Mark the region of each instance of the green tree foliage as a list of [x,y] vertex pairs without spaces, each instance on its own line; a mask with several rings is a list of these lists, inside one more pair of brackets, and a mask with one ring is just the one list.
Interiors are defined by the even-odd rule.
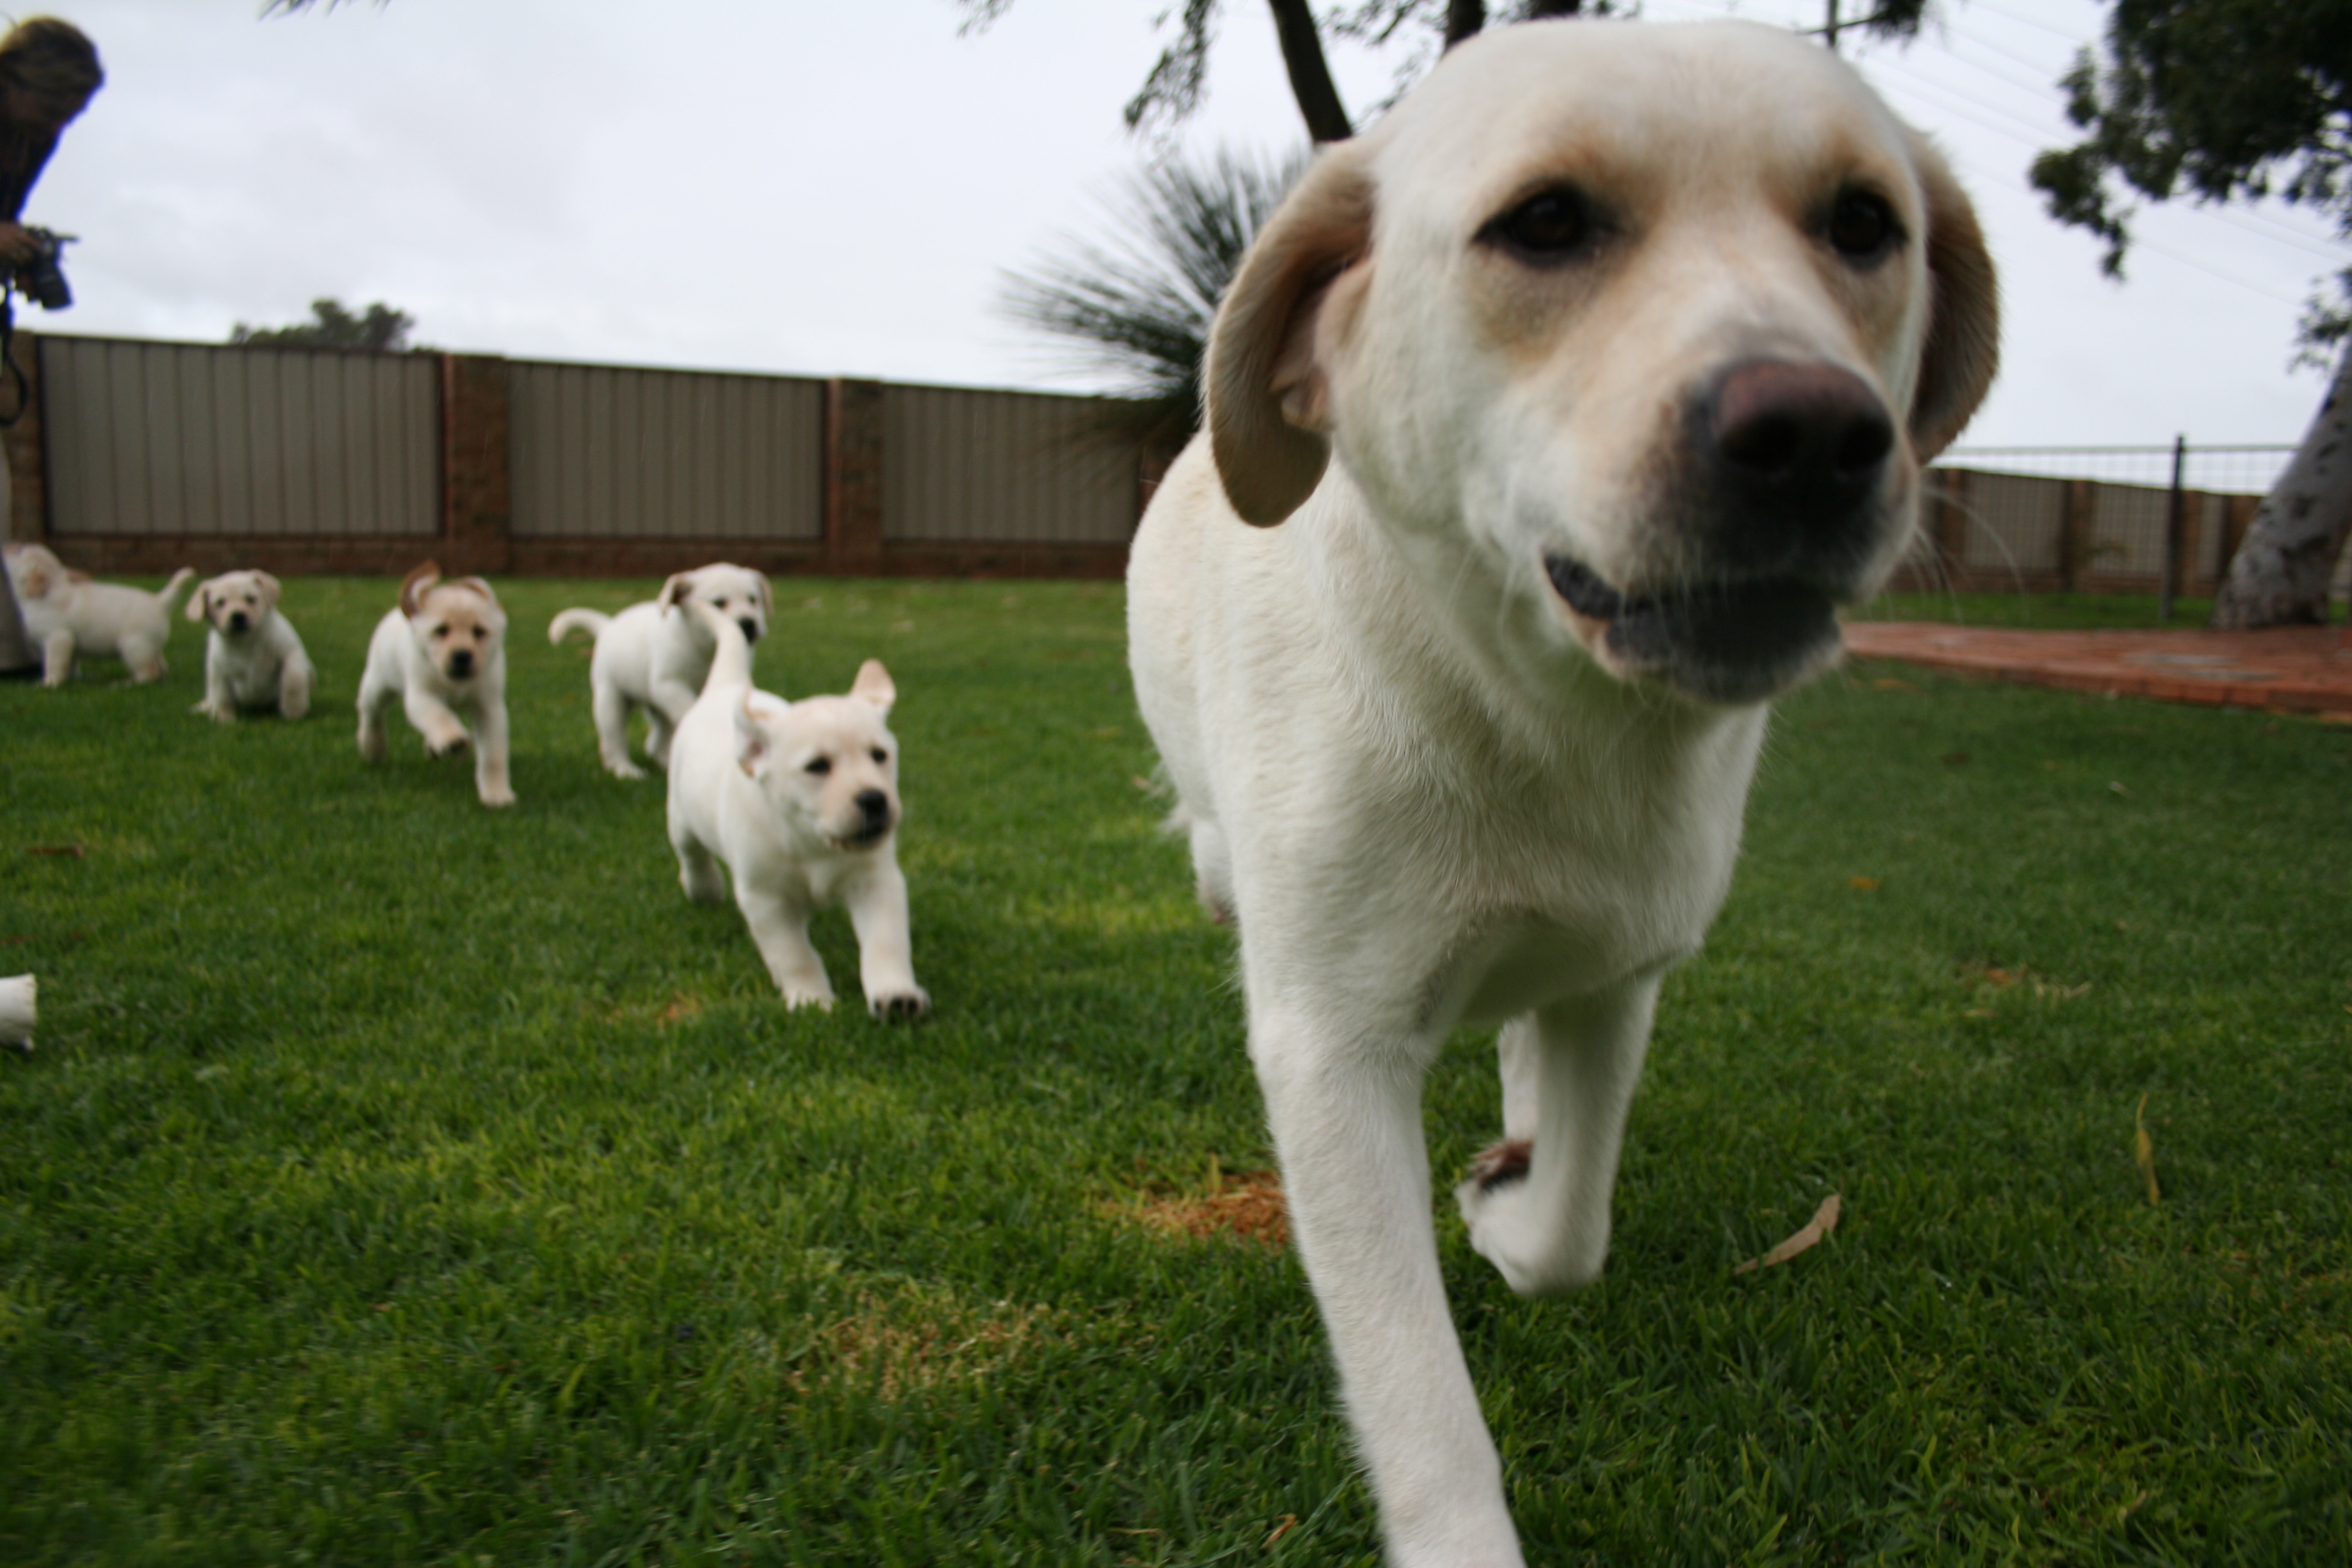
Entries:
[[354,352],[392,353],[406,351],[415,318],[381,301],[370,304],[358,315],[331,297],[312,300],[313,321],[278,328],[252,327],[241,321],[235,324],[228,341],[233,345],[322,348]]
[[1075,365],[1109,373],[1130,403],[1117,408],[1114,424],[1122,434],[1170,453],[1196,428],[1201,403],[1200,369],[1217,302],[1253,237],[1304,168],[1303,154],[1274,166],[1222,153],[1205,163],[1172,159],[1142,169],[1108,205],[1108,242],[1075,244],[1064,258],[1045,262],[1033,272],[1008,274],[1001,308],[1011,320],[1064,342]]
[[[2352,5],[2345,0],[2117,0],[2101,51],[2084,50],[2065,80],[2071,120],[2088,133],[2078,145],[2042,153],[2031,171],[2053,216],[2105,239],[2105,270],[2120,278],[2131,237],[2127,191],[2158,203],[2181,195],[2208,202],[2254,200],[2275,195],[2330,216],[2343,237],[2352,241]],[[2315,297],[2303,319],[2301,339],[2312,350],[2343,340],[2352,325],[2352,267],[2337,273],[2332,297]]]

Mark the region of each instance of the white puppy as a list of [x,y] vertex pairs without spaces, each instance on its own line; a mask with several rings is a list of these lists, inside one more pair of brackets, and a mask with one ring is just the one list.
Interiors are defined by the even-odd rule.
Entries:
[[1203,899],[1237,921],[1249,1035],[1302,1258],[1328,1331],[1394,1563],[1491,1568],[1522,1560],[1438,1268],[1420,1098],[1423,1074],[1457,1025],[1499,1022],[1503,1137],[1457,1192],[1473,1243],[1522,1294],[1567,1291],[1601,1269],[1622,1131],[1664,973],[1696,951],[1727,889],[1769,699],[1838,657],[1836,606],[1874,593],[1914,537],[1920,468],[1972,415],[1997,359],[1994,279],[1975,218],[1940,159],[1830,52],[1762,26],[1549,22],[1497,28],[1454,50],[1370,132],[1327,149],[1255,241],[1217,316],[1206,371],[1206,426],[1152,500],[1130,554],[1130,654],[1140,707],[1176,787]]
[[749,647],[738,625],[709,605],[689,599],[688,609],[708,626],[719,648],[704,691],[678,725],[668,766],[667,828],[686,892],[698,901],[719,902],[728,891],[717,863],[727,865],[738,906],[787,1005],[830,1007],[835,997],[821,959],[806,937],[813,911],[836,902],[846,907],[859,943],[862,984],[869,1012],[885,1018],[912,1018],[928,1010],[929,997],[912,973],[908,889],[895,858],[894,829],[901,814],[897,791],[897,743],[885,724],[896,690],[879,660],[865,661],[847,697],[818,696],[790,703],[751,687]]
[[119,658],[129,667],[135,681],[147,682],[162,679],[167,668],[162,651],[169,637],[171,613],[177,595],[196,575],[193,568],[180,568],[159,593],[92,581],[84,574],[69,571],[51,550],[37,543],[11,543],[3,551],[28,638],[43,651],[45,686],[60,687],[69,679],[79,656],[92,655]]
[[634,780],[646,774],[629,757],[627,725],[631,711],[642,708],[647,714],[646,754],[666,767],[673,731],[707,681],[716,646],[708,626],[683,607],[689,600],[708,605],[738,624],[749,642],[756,644],[765,633],[772,612],[772,590],[764,574],[721,562],[672,575],[655,600],[634,605],[611,616],[589,608],[568,608],[555,616],[549,628],[550,641],[560,644],[572,630],[588,630],[595,639],[591,668],[593,711],[603,763],[617,777]]
[[203,583],[185,608],[189,620],[209,622],[205,662],[205,697],[193,710],[221,722],[234,722],[240,710],[275,710],[287,720],[299,720],[308,712],[316,676],[299,635],[278,607],[281,585],[272,574],[258,570],[226,573]]
[[[397,700],[434,757],[474,745],[478,796],[485,806],[507,806],[516,800],[509,781],[509,730],[503,695],[505,670],[502,639],[507,619],[489,584],[478,576],[441,584],[438,565],[427,560],[411,572],[402,584],[398,607],[383,616],[373,635],[358,698],[358,748],[367,762],[381,762],[386,754],[385,710]],[[462,710],[475,721],[471,733],[458,715]]]

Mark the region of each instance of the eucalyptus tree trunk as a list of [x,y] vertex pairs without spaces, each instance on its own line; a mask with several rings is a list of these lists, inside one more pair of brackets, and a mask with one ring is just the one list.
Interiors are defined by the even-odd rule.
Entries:
[[2352,346],[2347,346],[2327,393],[2292,461],[2260,506],[2218,592],[2209,625],[2217,629],[2238,630],[2329,622],[2328,581],[2352,526]]

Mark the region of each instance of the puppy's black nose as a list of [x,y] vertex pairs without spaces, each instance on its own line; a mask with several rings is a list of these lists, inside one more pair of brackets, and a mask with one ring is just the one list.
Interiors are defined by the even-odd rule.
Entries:
[[249,624],[247,615],[241,610],[233,612],[229,619],[229,630],[236,633],[241,633],[247,629]]
[[888,797],[878,789],[868,789],[860,792],[855,798],[855,803],[869,826],[887,824],[889,811]]
[[473,671],[474,656],[471,650],[461,649],[454,652],[449,656],[448,669],[451,678],[461,679],[469,677]]
[[1832,364],[1760,361],[1735,366],[1717,383],[1712,402],[1713,457],[1726,480],[1760,499],[1811,501],[1818,505],[1846,505],[1874,489],[1894,442],[1894,425],[1882,401],[1858,374]]
[[757,622],[747,617],[739,620],[739,625],[747,641],[754,644],[760,639],[761,631]]

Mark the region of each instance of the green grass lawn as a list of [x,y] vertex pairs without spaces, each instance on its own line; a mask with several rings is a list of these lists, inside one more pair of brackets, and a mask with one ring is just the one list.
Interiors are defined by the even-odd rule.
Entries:
[[[431,762],[398,719],[387,765],[358,761],[350,704],[387,582],[311,580],[287,595],[323,676],[313,718],[219,728],[196,718],[202,640],[181,622],[161,686],[0,684],[0,972],[40,974],[40,1049],[0,1065],[0,1563],[1371,1563],[1376,1545],[1306,1285],[1287,1251],[1139,1224],[1139,1206],[1267,1161],[1226,938],[1194,910],[1181,846],[1158,836],[1113,585],[784,582],[761,673],[772,689],[840,691],[869,654],[897,678],[917,969],[937,1008],[916,1026],[782,1010],[734,910],[688,905],[663,837],[661,785],[614,782],[596,767],[583,650],[545,644],[554,609],[642,597],[653,584],[507,584],[518,808],[481,809],[467,761]],[[1707,953],[1671,980],[1626,1152],[1608,1276],[1572,1301],[1522,1303],[1440,1215],[1448,1285],[1533,1563],[2317,1563],[2352,1553],[2352,728],[1953,680],[1889,666],[1835,673],[1783,704],[1749,814],[1748,852]],[[1448,1173],[1495,1131],[1491,1041],[1465,1035],[1428,1089],[1434,1166]],[[1829,1242],[1780,1268],[1734,1277],[1837,1191],[1845,1219]],[[855,944],[837,913],[818,932],[836,985],[855,994]],[[2133,1152],[2142,1099],[2164,1199],[2151,1207]]]

